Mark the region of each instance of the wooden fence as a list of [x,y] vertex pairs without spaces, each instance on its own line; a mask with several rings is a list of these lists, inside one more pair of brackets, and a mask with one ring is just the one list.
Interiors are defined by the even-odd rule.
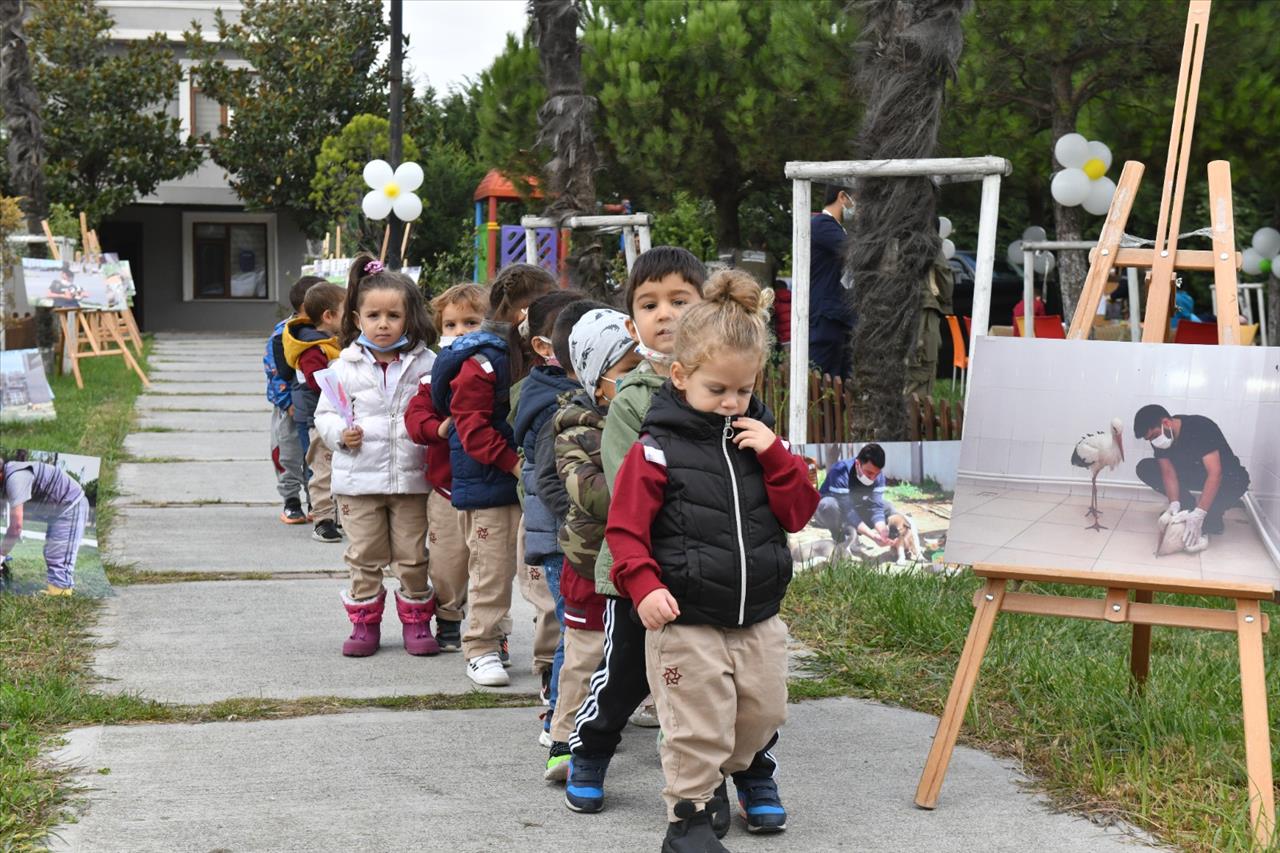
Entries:
[[[851,387],[842,378],[829,376],[814,370],[809,373],[807,434],[809,443],[847,443],[853,441],[853,420],[854,404]],[[913,393],[906,401],[909,423],[908,440],[960,440],[964,417],[963,402],[935,398],[922,400]],[[777,418],[777,434],[787,437],[790,382],[785,363],[778,365],[767,365],[758,382],[758,393]]]

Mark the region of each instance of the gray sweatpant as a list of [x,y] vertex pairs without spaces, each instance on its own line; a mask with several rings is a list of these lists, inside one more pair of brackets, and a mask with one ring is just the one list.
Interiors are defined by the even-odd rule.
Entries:
[[271,429],[271,456],[276,474],[278,494],[285,500],[292,498],[300,499],[305,482],[304,475],[304,459],[296,424],[291,414],[275,405],[272,412]]
[[79,549],[83,539],[89,509],[87,499],[82,495],[78,501],[65,508],[59,515],[49,520],[47,525],[44,552],[47,569],[47,582],[51,585],[62,588],[74,588],[74,571]]

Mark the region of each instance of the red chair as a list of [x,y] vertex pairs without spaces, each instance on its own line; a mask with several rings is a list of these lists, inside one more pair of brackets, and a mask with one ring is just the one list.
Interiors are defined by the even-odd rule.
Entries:
[[1217,323],[1210,323],[1189,321],[1184,319],[1179,321],[1174,336],[1174,343],[1183,344],[1203,344],[1216,345],[1219,341]]
[[[1060,315],[1033,316],[1033,330],[1036,338],[1065,339],[1065,332]],[[1014,316],[1014,332],[1017,337],[1022,337],[1025,319],[1022,315]]]

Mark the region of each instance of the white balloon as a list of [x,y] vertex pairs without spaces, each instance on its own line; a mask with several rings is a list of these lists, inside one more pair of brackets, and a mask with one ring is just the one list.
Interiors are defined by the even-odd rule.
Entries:
[[1090,159],[1096,158],[1102,161],[1104,165],[1104,169],[1109,169],[1113,161],[1112,154],[1108,147],[1103,143],[1099,141],[1090,141],[1088,144]]
[[1242,268],[1245,273],[1251,275],[1257,275],[1261,274],[1261,262],[1265,257],[1252,247],[1244,248],[1242,255]]
[[362,210],[368,219],[379,220],[387,218],[392,208],[392,200],[380,189],[374,189],[367,192],[362,201]]
[[1055,263],[1054,255],[1048,251],[1037,251],[1033,257],[1033,268],[1035,272],[1041,275],[1046,275],[1053,270]]
[[1047,232],[1042,226],[1030,226],[1024,230],[1022,237],[1022,241],[1031,242],[1045,241],[1047,238]]
[[942,239],[942,252],[944,257],[948,260],[954,257],[956,250],[954,242],[949,239]]
[[423,208],[422,202],[417,195],[411,192],[402,192],[394,201],[392,207],[397,218],[407,222],[417,219]]
[[395,169],[393,179],[402,192],[412,192],[422,185],[424,177],[422,168],[416,162],[405,162]]
[[1007,259],[1010,265],[1019,269],[1022,268],[1024,258],[1023,251],[1023,240],[1015,240],[1009,244],[1007,252]]
[[1062,166],[1068,169],[1080,169],[1090,157],[1090,148],[1088,140],[1082,135],[1078,133],[1071,133],[1063,136],[1056,142],[1054,150],[1055,157]]
[[947,217],[939,217],[939,236],[944,239],[948,238],[952,232],[953,226],[951,220]]
[[380,159],[375,159],[366,164],[363,170],[363,178],[367,185],[375,189],[379,189],[392,180],[393,172],[389,163]]
[[1270,227],[1264,227],[1255,232],[1252,238],[1252,248],[1262,256],[1271,259],[1280,253],[1280,231]]
[[1091,183],[1087,175],[1079,168],[1067,168],[1054,175],[1051,185],[1051,193],[1056,202],[1066,207],[1071,207],[1079,205],[1084,202],[1089,193]]
[[1095,181],[1092,181],[1088,191],[1088,194],[1083,202],[1083,208],[1089,213],[1095,215],[1103,215],[1108,211],[1112,197],[1116,188],[1115,183],[1105,176]]

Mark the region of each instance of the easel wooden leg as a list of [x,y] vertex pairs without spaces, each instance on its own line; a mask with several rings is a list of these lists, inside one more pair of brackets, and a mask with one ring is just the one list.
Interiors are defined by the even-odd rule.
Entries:
[[978,674],[981,662],[993,631],[995,621],[1003,602],[1007,580],[989,577],[979,597],[978,604],[947,700],[915,795],[915,805],[932,810],[936,805],[940,790]]
[[133,344],[138,355],[141,356],[143,351],[143,344],[137,322],[131,308],[126,306],[121,312],[128,330],[128,334],[130,339]]
[[1264,848],[1270,844],[1275,824],[1275,807],[1262,638],[1262,621],[1259,603],[1255,600],[1239,599],[1236,604],[1241,680],[1243,721],[1251,823],[1257,843]]
[[116,342],[120,349],[122,355],[128,364],[140,378],[145,387],[151,387],[151,383],[130,351],[118,328],[114,325],[108,325],[107,329],[109,334]]
[[[1130,665],[1135,686],[1140,690],[1147,679],[1149,672],[1151,637],[1151,626],[1134,624],[1132,637]],[[1152,603],[1154,594],[1151,590],[1135,590],[1134,603]]]

